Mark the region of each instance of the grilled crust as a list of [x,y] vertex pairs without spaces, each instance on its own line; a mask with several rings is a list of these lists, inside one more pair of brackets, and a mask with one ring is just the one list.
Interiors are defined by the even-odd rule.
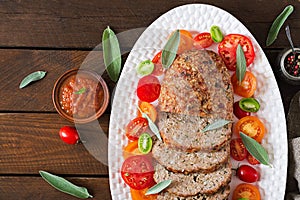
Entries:
[[216,120],[214,119],[203,118],[198,116],[191,116],[180,114],[160,112],[158,118],[158,126],[162,137],[164,141],[169,147],[182,149],[182,151],[192,152],[199,151],[208,151],[208,152],[220,150],[223,147],[230,141],[232,133],[231,130],[232,124],[228,124],[223,127],[219,129],[208,131],[203,133],[202,130],[209,124],[210,124]]
[[228,161],[230,154],[230,148],[228,144],[218,151],[216,152],[195,152],[191,153],[178,149],[170,148],[165,144],[159,141],[156,141],[152,149],[152,154],[155,159],[163,166],[170,171],[174,172],[185,173],[185,174],[193,172],[211,172],[216,170],[221,167],[224,163]]
[[227,70],[225,65],[220,56],[212,51],[202,50],[190,50],[192,51],[187,51],[177,57],[171,67],[167,71],[162,82],[161,89],[161,94],[159,98],[159,109],[164,112],[183,114],[191,116],[195,116],[206,117],[215,119],[220,118],[232,120],[233,91],[230,80],[230,75]]
[[199,172],[186,174],[178,173],[171,172],[169,171],[159,164],[158,163],[155,167],[154,180],[158,183],[165,180],[173,180],[170,186],[166,188],[166,191],[173,194],[184,197],[193,196],[199,194],[213,194],[217,192],[221,188],[227,186],[231,179],[231,168],[230,164],[227,164],[215,171],[210,173],[201,173]]
[[168,192],[165,192],[161,193],[157,196],[157,200],[224,200],[228,199],[230,192],[230,186],[228,186],[226,187],[221,189],[215,193],[210,195],[202,194],[198,194],[194,196],[184,197],[179,196],[172,194]]

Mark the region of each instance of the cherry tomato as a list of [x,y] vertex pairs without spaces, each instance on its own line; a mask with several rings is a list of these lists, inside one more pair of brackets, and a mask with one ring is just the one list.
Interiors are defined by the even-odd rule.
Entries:
[[149,195],[145,195],[145,194],[149,188],[146,188],[142,190],[135,190],[131,188],[130,190],[131,194],[132,200],[156,200],[157,198],[157,194]]
[[210,47],[213,43],[213,41],[211,37],[211,34],[207,32],[203,32],[205,33],[201,33],[194,37],[194,47],[198,49],[201,49]]
[[260,176],[258,171],[252,167],[248,165],[243,165],[239,166],[236,173],[240,180],[241,180],[248,183],[252,183],[258,181]]
[[154,64],[154,69],[152,73],[152,75],[157,76],[159,76],[163,74],[164,73],[164,69],[161,62],[161,57],[162,51],[159,51],[154,57],[152,60],[152,61]]
[[[153,122],[155,122],[157,117],[157,112],[155,107],[151,104],[147,102],[140,102],[139,104],[139,108],[141,109],[143,113],[147,114]],[[142,117],[142,115],[139,111],[138,109],[138,116],[141,117]]]
[[132,156],[126,159],[123,164],[121,170],[121,176],[127,185],[129,185],[131,189],[140,190],[144,189],[152,186],[156,183],[155,182],[153,178],[154,173],[154,169],[150,159],[146,156],[138,155],[136,156]]
[[262,140],[264,136],[265,132],[265,128],[263,123],[255,116],[248,116],[241,118],[234,126],[233,131],[235,134],[239,136],[240,132],[242,132],[255,140],[260,143]]
[[232,200],[238,200],[244,198],[250,200],[260,200],[260,193],[257,187],[253,185],[246,183],[242,183],[237,186],[234,191],[233,194]]
[[242,117],[250,116],[250,112],[247,112],[241,109],[239,105],[239,101],[237,102],[235,102],[233,106],[233,112],[235,116],[239,119],[244,118]]
[[59,134],[60,137],[65,143],[70,144],[74,144],[78,143],[79,139],[79,136],[77,131],[74,127],[68,126],[64,126],[60,129]]
[[221,43],[219,44],[218,49],[219,54],[222,58],[225,64],[228,69],[234,71],[236,68],[236,50],[239,43],[242,47],[246,60],[246,65],[249,66],[254,61],[255,55],[254,49],[251,40],[247,37],[243,35],[237,34],[230,34],[226,36],[225,36]]
[[137,95],[140,100],[143,101],[149,102],[149,103],[154,101],[157,100],[160,94],[160,92],[161,86],[159,81],[158,78],[152,75],[148,75],[141,78],[138,83],[137,90]]
[[233,74],[231,78],[231,80],[233,87],[234,93],[243,97],[247,97],[245,98],[251,97],[254,93],[256,89],[257,82],[255,77],[250,71],[246,71],[244,78],[242,82],[239,82],[236,76],[236,73]]
[[234,138],[236,139],[232,139],[230,143],[230,153],[233,159],[238,160],[236,161],[241,161],[245,159],[247,155],[247,150],[243,143],[241,138]]
[[252,165],[257,165],[261,163],[256,159],[248,152],[247,157],[247,161]]
[[137,155],[141,155],[143,154],[139,151],[138,146],[138,140],[136,140],[129,142],[123,149],[123,155],[124,159],[125,159],[131,156]]
[[178,47],[177,54],[180,54],[187,50],[189,50],[193,48],[193,39],[192,35],[189,31],[181,29],[180,32],[180,42]]
[[142,117],[137,117],[129,122],[125,129],[126,135],[127,136],[129,140],[138,140],[139,136],[146,130],[148,126],[148,120]]

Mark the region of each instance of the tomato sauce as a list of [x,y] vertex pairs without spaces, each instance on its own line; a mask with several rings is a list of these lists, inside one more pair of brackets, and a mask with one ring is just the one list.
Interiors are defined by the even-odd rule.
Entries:
[[101,107],[104,101],[104,91],[100,83],[97,79],[86,74],[77,74],[69,77],[65,80],[60,89],[59,94],[59,102],[61,107],[65,112],[69,116],[80,119],[90,117],[97,113],[97,112]]

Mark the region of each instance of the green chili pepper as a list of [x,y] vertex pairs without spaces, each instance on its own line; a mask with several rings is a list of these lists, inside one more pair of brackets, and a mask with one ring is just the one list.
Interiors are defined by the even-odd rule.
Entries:
[[243,110],[247,112],[256,112],[260,109],[260,105],[258,101],[256,99],[252,98],[244,98],[239,101],[239,107]]
[[46,72],[44,71],[37,71],[35,72],[34,72],[26,76],[21,82],[19,86],[20,89],[25,87],[32,82],[40,80],[44,78],[46,74]]
[[138,147],[140,152],[144,154],[146,154],[150,152],[152,148],[152,140],[151,136],[147,133],[143,133],[139,136],[138,143]]
[[214,26],[211,27],[210,30],[211,37],[214,42],[221,42],[223,39],[223,35],[219,27],[214,25]]
[[286,20],[288,16],[292,13],[294,9],[292,5],[290,5],[286,7],[285,8],[277,17],[274,21],[269,31],[266,42],[266,46],[270,46],[276,39],[279,32],[282,26]]
[[43,179],[56,189],[60,191],[74,196],[80,198],[84,199],[88,198],[92,198],[92,197],[88,192],[86,188],[77,186],[73,184],[65,179],[55,175],[49,173],[45,171],[39,171],[39,172]]
[[149,60],[144,60],[146,61],[142,61],[141,64],[140,62],[136,69],[138,74],[143,76],[148,75],[152,73],[154,69],[154,64],[153,62]]

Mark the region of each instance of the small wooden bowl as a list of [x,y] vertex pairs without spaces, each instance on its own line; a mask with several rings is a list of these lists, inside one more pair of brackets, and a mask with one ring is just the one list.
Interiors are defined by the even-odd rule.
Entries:
[[[81,124],[90,122],[95,120],[101,116],[107,108],[109,100],[109,91],[107,86],[105,82],[100,75],[99,75],[95,72],[90,70],[76,69],[71,69],[58,78],[59,79],[55,82],[54,87],[52,93],[52,99],[54,106],[59,114],[60,114],[60,116],[67,120],[72,122]],[[97,86],[101,86],[100,90],[102,90],[101,93],[103,92],[103,100],[99,108],[95,109],[94,113],[88,116],[84,117],[77,117],[72,114],[67,113],[65,109],[62,108],[61,99],[61,89],[67,82],[71,80],[71,77],[75,77],[75,81],[79,76],[83,76],[90,80],[97,81]],[[76,94],[76,91],[72,91],[71,95],[79,95],[81,94]],[[69,103],[72,104],[73,108],[75,107],[73,103]],[[81,98],[85,100],[89,98]],[[73,110],[72,108],[72,113],[74,110],[74,109]],[[97,91],[99,90],[95,90],[95,92]],[[71,98],[74,99],[74,97]]]

